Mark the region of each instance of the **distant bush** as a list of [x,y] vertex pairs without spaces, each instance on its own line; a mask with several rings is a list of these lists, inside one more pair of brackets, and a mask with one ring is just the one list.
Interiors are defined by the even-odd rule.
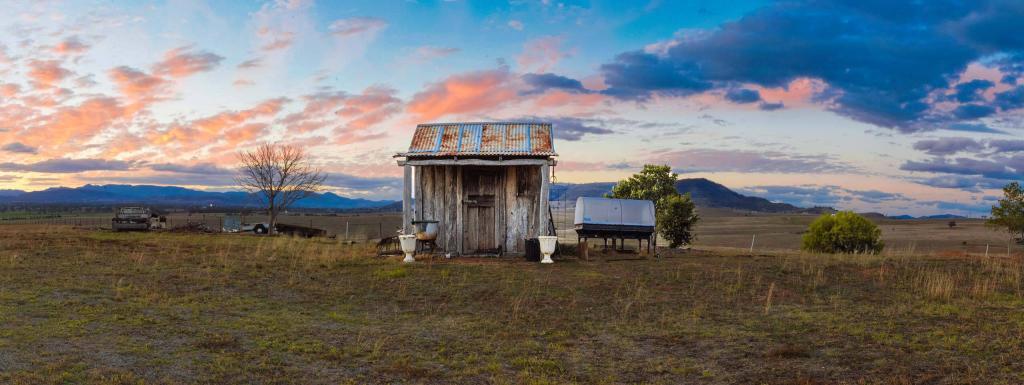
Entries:
[[658,214],[658,222],[657,226],[660,234],[669,241],[671,249],[683,245],[692,243],[694,238],[693,227],[700,218],[696,213],[695,206],[691,198],[689,193],[681,195],[675,195],[664,198]]
[[1003,188],[1004,198],[999,200],[997,206],[992,206],[991,211],[991,216],[987,223],[991,225],[1004,228],[1008,230],[1010,234],[1017,238],[1019,243],[1024,244],[1024,188],[1017,182],[1011,182]]
[[830,253],[880,253],[885,245],[881,240],[881,231],[876,225],[858,214],[848,211],[844,211],[833,214],[824,214],[811,223],[807,232],[803,237],[802,248],[807,251]]

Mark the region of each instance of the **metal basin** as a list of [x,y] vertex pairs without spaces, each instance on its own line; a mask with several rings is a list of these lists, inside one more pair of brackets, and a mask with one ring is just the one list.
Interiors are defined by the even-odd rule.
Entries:
[[415,235],[417,240],[424,241],[433,241],[437,238],[439,230],[438,221],[413,221],[412,223],[415,227]]

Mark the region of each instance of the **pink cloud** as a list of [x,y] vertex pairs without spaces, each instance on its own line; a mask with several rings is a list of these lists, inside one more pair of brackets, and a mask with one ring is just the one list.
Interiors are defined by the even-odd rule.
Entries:
[[363,133],[356,131],[337,129],[335,131],[332,143],[344,145],[347,144],[361,143],[373,140],[381,139],[389,137],[386,133]]
[[238,111],[227,111],[191,121],[176,123],[165,129],[151,131],[146,135],[146,139],[153,144],[190,149],[196,149],[208,145],[219,143],[223,148],[241,145],[253,139],[266,130],[268,126],[258,120],[271,118],[278,114],[290,100],[286,98],[277,98],[264,101],[249,109]]
[[12,59],[7,53],[7,48],[4,44],[0,44],[0,64],[5,64],[9,63],[13,60]]
[[87,51],[90,46],[82,41],[76,36],[71,36],[57,44],[53,49],[55,53],[63,55],[78,55]]
[[767,102],[774,103],[782,102],[787,107],[806,105],[810,103],[813,96],[825,90],[826,84],[820,80],[807,78],[798,78],[793,80],[784,87],[773,88],[753,87],[758,90],[763,100]]
[[119,66],[108,71],[108,75],[121,93],[131,102],[124,106],[126,115],[132,116],[147,109],[153,103],[167,98],[162,94],[168,93],[168,82],[162,78],[150,75],[136,69],[125,66]]
[[276,0],[276,4],[279,6],[289,10],[294,10],[309,7],[314,2],[311,0]]
[[204,51],[199,51],[193,52],[191,46],[186,46],[173,49],[165,53],[163,60],[154,65],[153,69],[153,73],[158,75],[178,78],[190,76],[196,73],[209,71],[217,67],[224,58],[218,55]]
[[351,130],[360,131],[368,129],[392,116],[401,112],[402,108],[402,101],[395,96],[396,90],[381,86],[371,86],[360,94],[352,95],[342,92],[322,92],[302,97],[306,103],[302,111],[290,114],[278,122],[285,125],[289,132],[305,133],[332,126],[337,130],[347,131]]
[[336,111],[337,115],[351,119],[346,126],[355,129],[362,130],[373,126],[401,111],[401,100],[395,97],[396,90],[390,88],[378,86],[373,86],[364,90],[363,94],[352,97],[345,101],[343,108]]
[[548,72],[561,60],[569,57],[573,54],[561,51],[561,46],[563,38],[555,36],[548,36],[529,41],[524,44],[524,50],[517,58],[517,62],[520,70],[524,72],[532,72],[541,73]]
[[996,93],[1003,92],[1013,88],[1011,85],[1005,84],[1001,81],[1005,75],[999,68],[986,66],[979,63],[970,63],[967,67],[960,75],[957,84],[967,82],[978,79],[990,81],[995,85],[983,91],[984,97],[989,100],[993,99]]
[[234,153],[238,147],[246,144],[255,142],[267,136],[269,132],[269,124],[257,122],[255,123],[246,123],[225,131],[220,137],[220,145],[211,148],[209,152],[216,153],[220,153],[225,152]]
[[258,68],[262,66],[263,62],[262,58],[254,58],[242,62],[242,63],[238,64],[236,68],[241,69],[249,69]]
[[150,97],[159,92],[166,82],[161,78],[149,75],[139,70],[125,66],[122,66],[111,69],[108,73],[109,77],[113,80],[122,94],[130,98],[140,99]]
[[37,88],[39,89],[52,87],[73,74],[72,72],[62,67],[60,62],[55,60],[32,60],[29,64],[29,68],[28,77],[32,79]]
[[294,38],[294,33],[290,32],[284,32],[277,36],[272,40],[260,47],[261,50],[266,51],[273,51],[285,49],[289,47],[293,44]]
[[347,37],[364,34],[372,34],[385,29],[388,25],[387,21],[379,18],[367,17],[353,17],[355,18],[342,19],[334,21],[328,28],[332,34],[342,37]]
[[38,109],[46,109],[58,107],[69,99],[72,95],[71,91],[63,88],[52,88],[45,92],[38,92],[31,94],[24,95],[19,99],[25,106]]
[[144,138],[124,131],[116,134],[103,144],[103,157],[111,157],[123,154],[129,152],[134,152],[142,150],[147,150],[152,153],[156,150],[148,146],[148,142]]
[[80,142],[91,138],[97,134],[110,127],[117,121],[125,116],[125,110],[115,99],[108,97],[95,97],[84,101],[76,106],[66,106],[58,108],[53,114],[45,116],[35,121],[37,125],[29,127],[23,133],[24,142],[31,145],[42,146],[50,148],[60,148],[65,147],[73,141]]
[[21,89],[19,85],[15,84],[5,83],[7,84],[0,84],[0,96],[7,98],[12,98],[19,93]]
[[516,98],[517,94],[513,82],[513,77],[507,69],[502,69],[467,73],[455,75],[430,85],[424,90],[415,95],[406,107],[409,112],[424,120],[432,120],[446,115],[474,113],[478,114],[487,111],[492,110]]
[[459,48],[449,47],[421,46],[416,49],[413,56],[413,60],[420,62],[427,62],[452,55],[461,51]]

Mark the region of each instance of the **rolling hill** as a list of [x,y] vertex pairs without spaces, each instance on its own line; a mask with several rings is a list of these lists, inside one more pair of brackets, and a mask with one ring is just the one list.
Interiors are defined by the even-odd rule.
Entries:
[[[831,208],[822,207],[812,208],[803,208],[784,203],[772,202],[764,198],[748,196],[737,193],[720,184],[704,178],[692,178],[677,180],[676,187],[680,193],[689,193],[696,204],[701,207],[727,208],[731,209],[778,213],[785,212],[807,212],[814,213],[830,211],[835,211]],[[565,200],[574,201],[581,196],[602,196],[610,192],[615,183],[609,182],[601,182],[597,183],[573,184],[556,184],[551,187],[551,200]]]
[[[259,205],[256,197],[244,192],[218,192],[202,191],[170,186],[134,185],[85,185],[77,188],[57,187],[39,191],[27,192],[6,189],[1,195],[6,203],[16,204],[93,205],[141,204],[163,206],[206,207],[254,207]],[[343,197],[334,193],[329,192],[315,195],[297,202],[293,207],[311,209],[373,209],[391,205],[395,201],[378,201]]]
[[[203,191],[174,186],[128,185],[109,184],[105,185],[86,185],[74,188],[57,187],[39,191],[27,192],[16,190],[0,190],[0,196],[4,202],[14,204],[64,205],[106,205],[139,204],[180,207],[258,207],[255,196],[239,191],[219,192]],[[697,206],[764,212],[824,212],[832,208],[803,208],[784,203],[772,202],[766,199],[739,194],[718,183],[702,178],[678,180],[676,187],[682,193],[690,193]],[[343,210],[377,210],[400,211],[400,202],[385,200],[370,200],[344,197],[327,191],[297,202],[293,208]],[[615,183],[609,182],[579,184],[552,184],[549,199],[574,201],[581,196],[602,196],[610,192]]]

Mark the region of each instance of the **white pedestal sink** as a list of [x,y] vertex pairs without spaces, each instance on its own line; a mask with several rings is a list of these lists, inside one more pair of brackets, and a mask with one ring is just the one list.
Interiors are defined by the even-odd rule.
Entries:
[[411,235],[399,235],[399,237],[401,248],[405,255],[403,262],[409,263],[415,261],[413,254],[416,248],[416,235],[409,234]]
[[551,257],[555,250],[557,242],[557,236],[538,236],[540,246],[540,250],[543,255],[543,260],[542,258],[541,263],[554,263]]

